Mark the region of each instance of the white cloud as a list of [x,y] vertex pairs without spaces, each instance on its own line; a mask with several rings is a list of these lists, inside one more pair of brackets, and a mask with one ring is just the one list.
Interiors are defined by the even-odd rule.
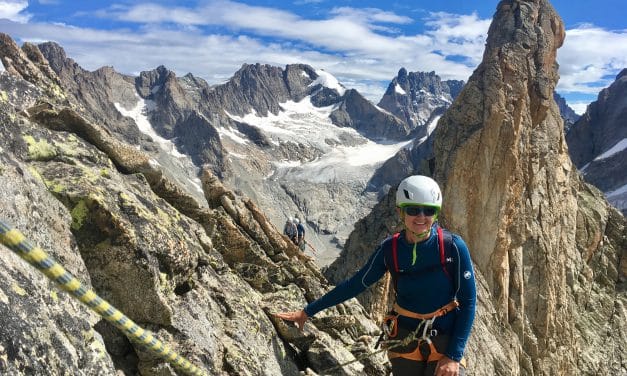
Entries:
[[391,12],[385,11],[375,8],[364,8],[360,9],[348,7],[338,7],[331,10],[330,14],[337,16],[359,20],[364,20],[368,22],[377,22],[401,24],[408,24],[414,21],[409,17],[405,16],[401,16]]
[[31,17],[31,15],[27,13],[22,13],[28,6],[28,1],[0,1],[0,19],[6,19],[17,22],[24,23],[28,22]]
[[623,68],[627,67],[627,30],[620,30],[610,31],[588,25],[584,25],[577,28],[566,31],[566,38],[564,44],[558,51],[557,59],[560,66],[560,80],[557,88],[559,92],[567,93],[580,92],[578,93],[596,94],[614,81],[615,77]]
[[[101,30],[75,27],[70,25],[33,23],[28,25],[0,20],[0,29],[23,41],[41,42],[52,38],[62,46],[68,55],[86,69],[91,70],[107,65],[123,73],[134,74],[163,65],[180,75],[190,72],[205,79],[211,84],[222,82],[230,77],[244,63],[263,63],[281,66],[294,63],[304,63],[331,73],[349,88],[355,88],[374,102],[378,102],[387,85],[402,66],[412,71],[435,71],[444,79],[467,79],[482,56],[489,20],[481,20],[477,15],[431,14],[426,22],[427,32],[420,34],[389,33],[394,26],[420,21],[378,9],[335,8],[323,19],[307,19],[280,9],[255,6],[224,0],[204,2],[199,8],[170,7],[154,4],[145,4],[130,6],[114,5],[96,12],[97,16],[138,24],[136,29]],[[212,30],[212,34],[206,34],[205,30]]]
[[567,102],[568,106],[572,108],[574,112],[578,115],[580,115],[584,114],[589,104],[589,102],[583,102],[579,101],[577,102]]
[[491,20],[487,19],[480,19],[476,13],[469,15],[456,15],[443,12],[430,13],[431,14],[426,24],[433,29],[426,33],[433,37],[439,51],[445,55],[458,55],[467,59],[474,66],[478,65],[481,61],[485,45],[488,30]]

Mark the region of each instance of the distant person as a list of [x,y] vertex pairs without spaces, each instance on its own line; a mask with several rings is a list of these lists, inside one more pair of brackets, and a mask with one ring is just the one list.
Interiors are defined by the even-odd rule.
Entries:
[[300,250],[304,252],[305,250],[305,229],[303,225],[299,220],[300,219],[296,218],[294,220],[296,224],[297,230],[297,244]]
[[294,243],[296,242],[297,234],[297,228],[292,217],[289,217],[286,222],[284,226],[284,230],[283,233]]
[[468,249],[462,238],[440,228],[436,221],[442,205],[441,191],[437,183],[427,176],[409,176],[401,182],[396,193],[396,208],[405,229],[386,239],[378,246],[365,265],[354,275],[320,298],[308,304],[303,310],[275,314],[280,318],[295,322],[301,331],[308,318],[323,310],[356,296],[381,278],[387,271],[391,273],[395,295],[394,309],[384,321],[385,340],[401,340],[413,334],[416,339],[406,346],[388,345],[388,355],[394,376],[448,376],[465,374],[463,355],[475,316],[476,291],[473,267]]

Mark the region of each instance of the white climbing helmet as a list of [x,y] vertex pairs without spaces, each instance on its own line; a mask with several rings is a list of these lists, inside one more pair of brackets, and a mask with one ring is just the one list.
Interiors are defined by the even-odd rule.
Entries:
[[293,222],[293,217],[289,216],[291,217],[288,217],[287,222]]
[[299,219],[298,218],[294,218],[293,223],[295,224],[299,224]]
[[441,191],[437,183],[432,179],[426,176],[418,175],[406,177],[399,185],[396,194],[396,206],[401,207],[412,205],[420,205],[434,207],[440,210],[442,203],[442,196]]

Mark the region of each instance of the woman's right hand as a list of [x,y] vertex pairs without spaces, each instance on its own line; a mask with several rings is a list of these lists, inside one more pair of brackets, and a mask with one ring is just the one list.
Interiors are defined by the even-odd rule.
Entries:
[[304,328],[304,325],[308,318],[307,313],[303,310],[298,311],[276,313],[275,316],[285,320],[295,322],[297,325],[298,329],[302,332]]

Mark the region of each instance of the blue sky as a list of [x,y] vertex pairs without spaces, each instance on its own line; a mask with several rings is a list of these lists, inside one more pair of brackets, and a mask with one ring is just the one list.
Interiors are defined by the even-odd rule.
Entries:
[[[37,43],[52,40],[60,44],[69,56],[85,69],[94,70],[102,66],[112,66],[119,72],[133,75],[163,65],[181,75],[191,72],[213,84],[226,81],[245,63],[265,63],[280,66],[293,63],[305,63],[333,74],[347,87],[355,88],[376,103],[381,97],[387,85],[402,66],[411,71],[434,71],[444,79],[467,79],[481,60],[488,28],[498,1],[348,0],[304,0],[282,1],[257,0],[155,1],[75,1],[45,0],[33,1],[0,1],[0,31],[7,33],[19,43],[26,41]],[[553,5],[565,23],[567,35],[565,43],[558,51],[561,78],[557,90],[577,112],[581,113],[627,64],[627,0],[552,0]]]

